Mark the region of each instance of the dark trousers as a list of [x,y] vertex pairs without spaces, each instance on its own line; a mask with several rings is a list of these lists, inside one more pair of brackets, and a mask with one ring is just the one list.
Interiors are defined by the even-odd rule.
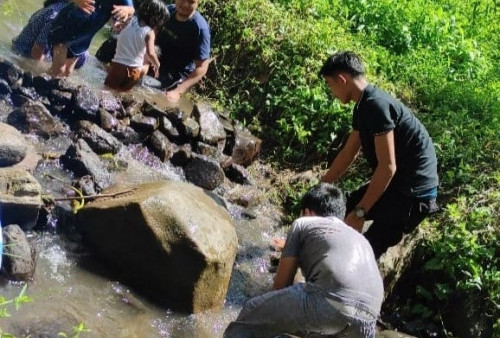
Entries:
[[[415,229],[424,219],[428,215],[439,210],[435,199],[427,200],[407,196],[389,187],[371,209],[367,212],[366,220],[373,220],[373,222],[364,235],[370,243],[377,259],[390,247],[396,245],[401,240],[404,233],[409,233]],[[364,195],[368,186],[367,184],[347,195],[346,215],[352,211]]]

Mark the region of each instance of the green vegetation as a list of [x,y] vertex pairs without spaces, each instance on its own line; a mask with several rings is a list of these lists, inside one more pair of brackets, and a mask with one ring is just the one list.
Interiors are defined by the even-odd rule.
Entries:
[[[18,310],[20,306],[24,303],[32,301],[32,299],[25,295],[27,285],[26,283],[21,290],[18,296],[13,299],[8,300],[4,297],[0,296],[0,318],[10,317],[9,308],[10,306],[14,305],[15,309]],[[10,338],[15,337],[5,332],[4,333],[0,325],[0,338]]]
[[[425,259],[422,268],[429,280],[415,288],[414,298],[408,301],[411,315],[434,319],[438,325],[454,300],[460,295],[474,292],[484,316],[486,331],[494,327],[493,336],[500,336],[500,261],[499,189],[500,171],[500,55],[500,3],[496,0],[476,0],[469,2],[454,0],[342,0],[243,0],[225,1],[205,0],[201,7],[212,25],[215,60],[203,93],[216,100],[235,117],[243,121],[263,138],[269,157],[281,166],[307,168],[320,163],[325,164],[328,153],[335,152],[350,129],[350,108],[333,100],[317,73],[325,58],[335,50],[350,49],[362,55],[367,65],[369,79],[409,105],[427,127],[436,144],[441,182],[439,201],[444,211],[426,224],[427,235],[422,248]],[[299,184],[285,189],[284,205],[295,213],[298,193],[307,188]],[[353,187],[361,177],[351,172],[344,188]]]

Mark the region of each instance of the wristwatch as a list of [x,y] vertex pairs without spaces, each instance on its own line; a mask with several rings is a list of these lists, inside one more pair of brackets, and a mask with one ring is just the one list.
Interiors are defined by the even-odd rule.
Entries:
[[365,218],[367,213],[367,212],[364,208],[360,206],[356,206],[354,209],[354,213],[356,217],[361,218]]

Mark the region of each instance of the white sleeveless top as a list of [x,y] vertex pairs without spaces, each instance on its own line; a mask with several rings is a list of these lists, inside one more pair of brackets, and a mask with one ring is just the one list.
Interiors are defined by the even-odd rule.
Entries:
[[146,51],[146,45],[145,38],[147,34],[151,29],[150,27],[146,25],[142,27],[139,24],[137,16],[134,16],[129,23],[120,33],[118,37],[115,55],[112,61],[130,67],[142,67],[144,62],[144,58]]

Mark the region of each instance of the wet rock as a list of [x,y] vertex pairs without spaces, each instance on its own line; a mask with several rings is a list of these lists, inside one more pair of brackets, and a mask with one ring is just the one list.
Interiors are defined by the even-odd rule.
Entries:
[[[133,101],[125,106],[125,115],[131,117],[135,115],[140,114],[142,109],[143,103],[144,102],[138,102],[134,100],[135,101]],[[123,103],[124,105],[126,104],[124,103]]]
[[97,125],[89,121],[81,120],[76,123],[75,128],[74,138],[80,138],[84,139],[94,152],[98,154],[105,154],[109,153],[114,154],[118,153],[122,145],[120,141],[112,135],[107,132],[101,128]]
[[56,89],[52,89],[48,97],[50,101],[51,105],[62,106],[67,106],[71,104],[72,98],[72,93]]
[[204,155],[193,154],[189,162],[183,167],[186,179],[192,183],[208,190],[212,190],[216,188],[224,182],[224,173],[218,162],[210,159]]
[[12,93],[12,91],[8,83],[4,79],[0,79],[0,95],[7,95],[11,93]]
[[227,192],[227,197],[230,202],[242,206],[246,208],[258,205],[262,200],[262,192],[255,188],[246,186],[236,185],[234,188]]
[[78,180],[76,184],[76,188],[80,189],[85,196],[91,196],[96,195],[95,187],[95,183],[91,175],[85,175]]
[[167,137],[163,133],[158,130],[156,130],[148,139],[147,145],[155,155],[159,157],[161,161],[167,161],[171,156],[174,150],[174,146]]
[[234,163],[246,167],[252,164],[255,159],[259,153],[261,148],[262,141],[248,132],[240,132],[235,133],[234,145],[231,151],[231,155]]
[[31,134],[35,134],[44,138],[48,138],[63,133],[63,126],[57,119],[56,120],[42,103],[29,100],[19,108],[10,113],[8,117],[8,123],[24,133]]
[[242,166],[234,163],[232,163],[228,166],[224,168],[224,172],[227,178],[232,181],[239,184],[244,184],[248,185],[252,184],[250,179],[250,175],[248,171]]
[[74,94],[75,93],[79,90],[80,87],[81,86],[71,81],[67,78],[53,78],[52,81],[55,89],[56,89]]
[[198,137],[200,130],[200,126],[195,120],[191,118],[188,118],[182,122],[182,130],[185,137],[189,139],[193,139],[197,137]]
[[42,205],[41,191],[41,187],[37,180],[28,172],[22,169],[12,168],[0,168],[0,205],[2,206],[1,215],[1,224],[18,224],[23,230],[29,230],[35,226],[39,211]]
[[141,107],[142,113],[144,116],[148,116],[153,117],[159,119],[166,116],[166,112],[159,107],[149,102],[144,102],[143,106]]
[[22,134],[18,130],[11,126],[0,122],[0,167],[4,167],[11,166],[20,162],[24,159],[26,155],[28,150],[27,143]]
[[4,245],[4,255],[2,267],[10,279],[18,281],[26,281],[33,277],[35,266],[35,250],[30,245],[23,230],[17,224],[11,224],[3,228],[2,232]]
[[192,116],[192,114],[180,109],[181,108],[175,107],[177,108],[171,108],[166,111],[167,117],[175,124],[179,124],[183,121]]
[[219,119],[223,126],[224,126],[224,130],[225,130],[227,134],[233,134],[235,133],[235,129],[233,125],[233,121],[228,117],[223,115],[224,114],[219,114]]
[[156,118],[152,117],[148,117],[141,114],[137,114],[133,116],[132,116],[130,120],[130,124],[132,128],[139,132],[144,132],[151,133],[158,128],[158,121]]
[[105,110],[109,112],[112,112],[117,111],[122,109],[122,105],[120,99],[116,97],[109,91],[102,91],[101,94],[100,102],[100,106]]
[[33,87],[28,88],[24,87],[19,87],[15,89],[14,89],[11,95],[12,101],[15,106],[20,106],[24,104],[29,101],[35,101],[41,97],[39,95]]
[[218,114],[211,109],[208,105],[199,103],[194,106],[193,111],[193,117],[195,117],[198,122],[200,126],[200,137],[201,141],[213,145],[218,145],[220,141],[224,141],[226,137],[226,133],[222,124],[219,120]]
[[145,136],[131,128],[131,127],[120,124],[119,124],[116,129],[117,130],[112,130],[111,134],[114,136],[125,145],[134,144],[138,144],[143,142],[145,138]]
[[119,123],[118,119],[113,116],[112,114],[105,110],[100,108],[99,112],[100,122],[100,126],[105,130],[109,132],[117,127]]
[[180,137],[181,135],[178,129],[173,124],[169,118],[165,117],[164,117],[160,119],[160,125],[159,129],[173,142],[180,143]]
[[78,226],[87,242],[93,247],[98,254],[123,275],[132,286],[156,301],[178,310],[196,313],[213,308],[219,308],[223,305],[237,248],[237,239],[235,230],[227,211],[221,207],[201,189],[187,183],[171,181],[159,181],[133,186],[117,185],[103,192],[108,193],[126,192],[113,198],[96,200],[88,204],[77,214]]
[[183,166],[187,164],[190,160],[192,156],[192,150],[190,145],[189,144],[185,144],[174,149],[172,156],[169,161],[175,166]]
[[197,142],[196,145],[196,149],[198,153],[205,156],[210,157],[216,160],[219,160],[221,154],[218,148],[202,142]]
[[94,153],[87,143],[82,139],[78,139],[77,143],[70,146],[60,160],[66,169],[73,171],[78,178],[87,175],[91,175],[94,179],[96,184],[99,189],[103,189],[111,184],[110,174],[98,156],[98,155]]
[[6,80],[11,86],[20,80],[22,81],[23,74],[23,70],[10,61],[6,60],[2,58],[1,60],[0,58],[0,78],[2,78]]
[[98,115],[97,117],[99,106],[99,99],[95,92],[89,88],[84,86],[80,86],[76,91],[74,98],[74,112],[76,117],[80,119],[85,119],[89,120],[93,122],[98,122]]
[[40,95],[47,95],[52,89],[56,89],[56,83],[48,74],[44,73],[42,74],[34,77],[32,85]]

